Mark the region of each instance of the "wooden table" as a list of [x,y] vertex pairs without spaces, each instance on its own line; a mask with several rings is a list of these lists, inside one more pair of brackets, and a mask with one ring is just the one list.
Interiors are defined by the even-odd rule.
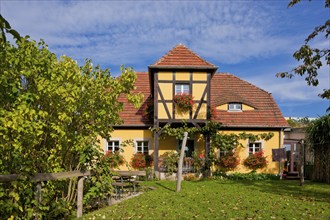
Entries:
[[140,182],[138,179],[138,177],[142,176],[146,176],[146,171],[126,171],[116,170],[112,172],[113,174],[113,176],[112,177],[115,182],[112,183],[112,187],[113,185],[115,189],[115,195],[116,199],[120,198],[123,192],[127,189],[131,192],[129,193],[137,193],[139,188],[139,184]]

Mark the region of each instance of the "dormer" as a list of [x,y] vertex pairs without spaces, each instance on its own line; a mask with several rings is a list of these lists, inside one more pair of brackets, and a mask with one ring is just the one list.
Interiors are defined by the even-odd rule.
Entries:
[[254,110],[257,109],[249,104],[248,104],[241,102],[230,102],[223,104],[216,107],[217,110],[222,110],[230,112],[235,112],[252,111]]
[[[210,118],[210,86],[211,76],[216,72],[217,68],[216,66],[206,61],[182,44],[179,44],[171,50],[165,55],[153,64],[149,66],[150,86],[154,101],[154,119],[159,122],[173,122],[185,120],[194,122],[205,121]],[[193,100],[193,104],[191,109],[183,111],[174,101],[174,97],[181,94],[189,95]]]

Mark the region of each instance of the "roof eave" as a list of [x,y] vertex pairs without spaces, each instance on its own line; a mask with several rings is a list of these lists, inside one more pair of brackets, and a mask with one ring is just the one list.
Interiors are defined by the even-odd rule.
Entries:
[[149,71],[151,69],[181,69],[179,70],[188,69],[205,70],[213,70],[214,72],[215,73],[218,68],[217,66],[201,66],[185,65],[149,65],[148,67]]
[[226,125],[222,124],[222,127],[227,128],[256,128],[260,129],[265,128],[269,129],[270,128],[279,129],[283,129],[291,127],[289,126],[278,126],[262,125]]

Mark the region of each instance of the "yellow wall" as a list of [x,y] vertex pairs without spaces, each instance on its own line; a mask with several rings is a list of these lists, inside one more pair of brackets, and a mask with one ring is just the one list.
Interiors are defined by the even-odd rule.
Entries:
[[[134,143],[137,140],[149,140],[149,154],[153,156],[154,150],[153,144],[154,140],[152,136],[151,131],[147,129],[146,130],[126,129],[118,129],[111,133],[111,140],[119,140],[121,144],[124,141],[133,140],[133,144],[128,146],[122,147],[120,148],[124,151],[121,154],[123,155],[126,162],[130,163],[132,155],[136,153],[136,149]],[[164,153],[178,150],[178,140],[175,139],[175,137],[168,136],[164,139],[159,139],[159,156],[163,155]],[[204,141],[202,136],[191,137],[195,142],[195,149],[198,153],[202,153],[204,148]],[[99,137],[100,142],[102,151],[106,152],[106,140]],[[118,168],[121,170],[129,170],[126,164]]]
[[161,80],[172,80],[173,78],[173,73],[171,72],[159,72],[158,75],[158,79]]
[[[198,83],[199,84],[193,84],[192,89],[192,96],[193,96],[195,100],[199,100],[203,97],[202,96],[207,84],[205,83],[202,84]],[[204,98],[205,102],[207,99],[207,94]]]
[[253,110],[256,109],[248,105],[244,104],[242,104],[242,110],[244,111]]
[[[280,131],[252,131],[246,130],[243,132],[248,133],[250,133],[256,135],[258,134],[272,132],[274,135],[271,139],[267,141],[263,140],[259,140],[262,142],[262,149],[264,152],[264,156],[268,157],[267,158],[268,163],[267,167],[261,170],[257,170],[257,172],[270,173],[275,174],[279,173],[279,162],[272,162],[272,149],[278,149],[280,146],[280,140],[279,142],[280,135]],[[249,141],[247,140],[241,140],[240,143],[245,147],[241,147],[237,149],[238,154],[240,159],[240,165],[232,172],[237,172],[244,173],[251,172],[251,170],[249,170],[242,165],[243,161],[248,157],[248,147]],[[243,131],[221,131],[222,133],[227,134],[233,133],[236,134],[242,133]],[[217,155],[219,155],[219,152],[217,151]],[[283,135],[282,133],[282,137],[283,139]]]
[[[194,83],[192,86],[192,95],[194,98],[194,100],[201,100],[203,94],[207,84],[206,83]],[[166,83],[162,82],[163,83],[159,83],[159,87],[162,93],[165,100],[172,100],[173,88],[172,82]],[[176,83],[180,83],[180,81],[190,81],[190,72],[175,72]],[[159,101],[158,106],[158,119],[168,119],[165,109],[164,105]],[[170,80],[172,81],[173,77],[173,72],[158,72],[158,80]],[[207,72],[193,72],[192,77],[193,75],[193,80],[206,81],[207,79]],[[189,119],[189,112],[183,112],[176,108],[176,112],[175,119]],[[203,104],[197,117],[199,119],[206,119],[207,114],[207,109],[205,104]],[[170,112],[172,118],[172,111],[173,105],[167,102],[167,106]],[[197,108],[197,106],[195,103],[193,111],[193,116]],[[158,95],[158,100],[162,100],[159,94]],[[205,96],[204,101],[207,101],[207,96]]]
[[[205,103],[204,102],[201,106],[199,113],[197,116],[197,119],[206,119],[207,117],[207,104]],[[198,104],[194,104],[193,113],[194,116],[196,109],[197,111],[198,105]]]
[[178,72],[174,73],[176,74],[176,80],[178,81],[182,80],[183,81],[189,81],[190,79],[190,73],[188,72]]
[[[161,119],[168,119],[168,115],[167,114],[163,103],[161,102],[159,102],[158,105],[158,118]],[[171,103],[165,103],[165,104],[167,107],[169,111],[171,118],[172,116],[172,108],[173,104]]]
[[[160,90],[162,91],[163,96],[165,100],[171,100],[172,98],[172,84],[170,83],[159,83]],[[161,100],[161,98],[159,94],[158,95],[158,100]]]
[[193,80],[200,80],[203,81],[201,80],[206,81],[207,79],[207,73],[205,72],[196,72],[198,73],[194,73],[193,76]]
[[[131,139],[134,141],[137,140],[149,140],[149,154],[153,156],[153,149],[154,151],[153,142],[153,138],[150,130],[147,129],[143,130],[127,129],[123,130],[116,129],[111,135],[111,140],[118,140],[121,142]],[[264,153],[268,161],[268,165],[265,169],[261,170],[257,170],[257,172],[270,173],[276,174],[279,173],[279,162],[272,162],[272,149],[279,148],[280,144],[279,138],[280,133],[279,131],[270,131],[275,134],[269,141],[261,140]],[[178,150],[178,141],[173,137],[168,136],[163,139],[159,139],[159,156],[160,156],[167,152],[174,151]],[[246,173],[252,171],[245,168],[242,164],[244,159],[248,157],[248,140],[242,140],[243,148],[238,148],[237,151],[240,158],[240,165],[232,172],[237,172]],[[200,154],[204,152],[204,139],[202,135],[197,135],[190,138],[195,140],[195,150]],[[127,146],[122,148],[124,152],[122,153],[126,161],[129,163],[133,154],[135,153],[135,146]],[[268,133],[269,131],[253,131],[245,130],[246,133],[251,133],[255,135],[263,133]],[[229,134],[231,133],[238,134],[243,132],[244,131],[219,131],[225,134]],[[104,150],[105,148],[105,140],[101,138],[101,149]],[[121,170],[126,170],[128,169],[126,165],[120,167]],[[216,150],[217,157],[219,154],[218,150]],[[285,136],[282,134],[282,138]]]
[[[153,138],[150,130],[147,129],[143,130],[129,129],[121,130],[117,129],[111,133],[111,139],[109,140],[119,140],[121,144],[123,141],[132,140],[135,142],[137,140],[148,140],[149,142],[149,154],[153,154]],[[136,149],[134,143],[132,145],[124,147],[121,147],[123,151],[122,154],[123,155],[126,162],[130,163],[130,162],[132,155],[136,153]],[[101,150],[105,150],[106,143],[106,139],[102,139],[101,142]],[[124,170],[128,170],[126,164],[120,167],[119,168],[119,169]]]

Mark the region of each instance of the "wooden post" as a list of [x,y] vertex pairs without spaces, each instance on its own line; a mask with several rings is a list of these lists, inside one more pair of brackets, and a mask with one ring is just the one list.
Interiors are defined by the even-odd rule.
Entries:
[[303,186],[304,184],[304,140],[301,140],[300,153],[300,171],[299,169],[300,173],[299,171],[300,179],[300,186]]
[[78,178],[77,200],[77,217],[81,217],[83,212],[83,184],[84,178],[83,176]]
[[160,178],[159,170],[158,165],[159,149],[158,151],[159,145],[159,135],[157,130],[154,134],[154,176],[155,174],[156,178]]
[[38,204],[42,203],[41,202],[41,182],[37,182],[36,191],[36,198],[35,198]]
[[180,153],[180,157],[178,167],[177,179],[176,192],[180,192],[181,190],[182,173],[183,161],[185,150],[188,134],[187,132],[184,132],[184,138],[182,144]]
[[210,152],[210,136],[211,135],[207,134],[205,136],[204,134],[205,146],[205,162],[203,172],[203,178],[206,178],[210,176],[211,175],[210,164],[210,158],[209,160]]

